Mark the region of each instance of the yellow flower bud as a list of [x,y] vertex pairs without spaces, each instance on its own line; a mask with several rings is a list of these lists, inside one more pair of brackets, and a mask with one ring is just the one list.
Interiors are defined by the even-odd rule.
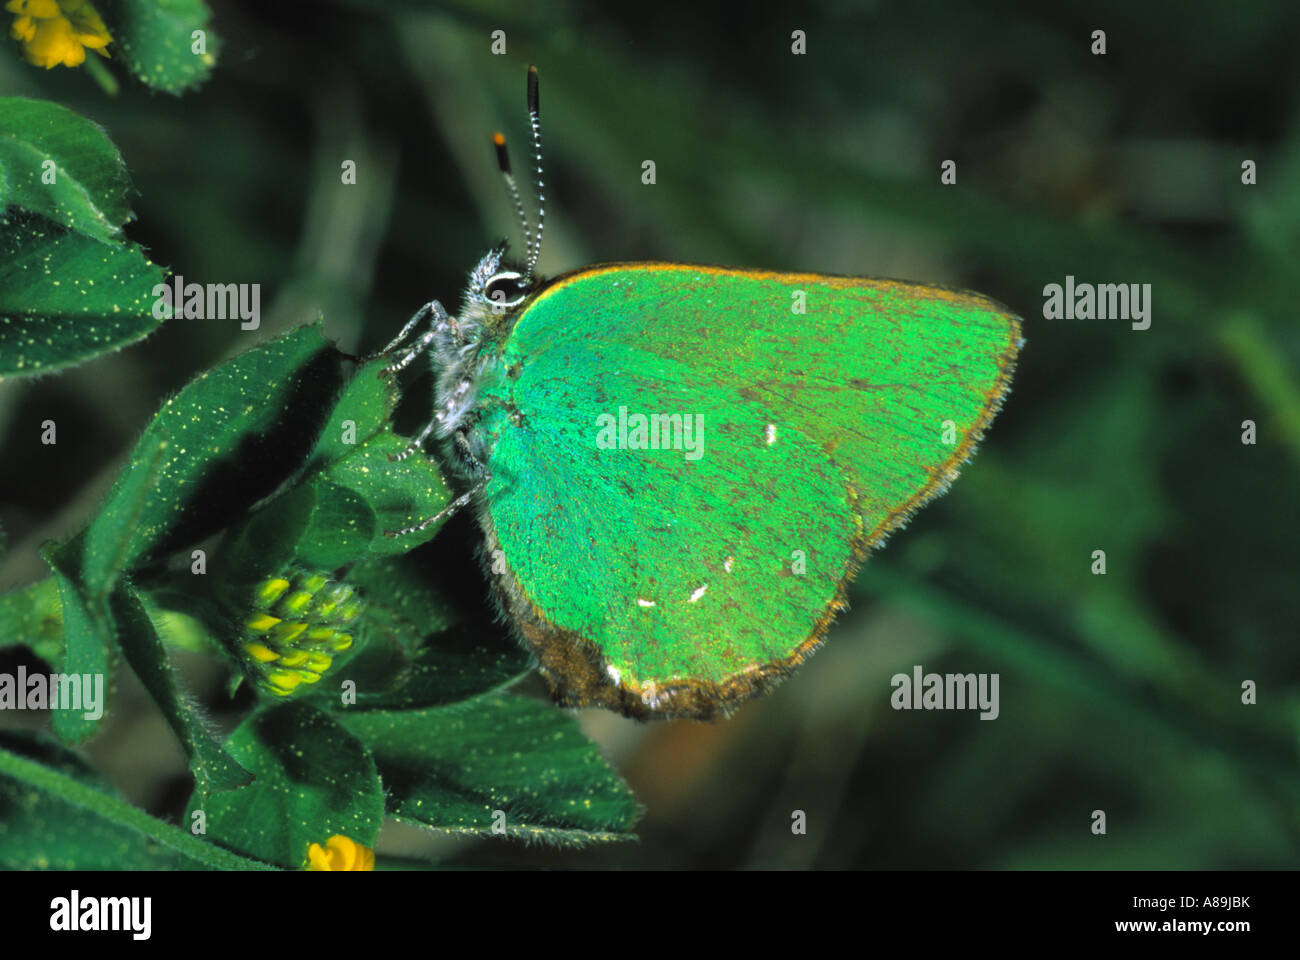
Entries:
[[264,645],[253,643],[249,643],[244,646],[244,651],[258,661],[264,663],[272,662],[278,659],[279,655]]
[[290,586],[290,582],[283,578],[272,578],[263,582],[258,588],[257,599],[264,605],[268,606],[276,601]]
[[264,633],[281,622],[279,618],[274,617],[267,614],[257,614],[246,620],[246,626],[251,630],[255,632]]

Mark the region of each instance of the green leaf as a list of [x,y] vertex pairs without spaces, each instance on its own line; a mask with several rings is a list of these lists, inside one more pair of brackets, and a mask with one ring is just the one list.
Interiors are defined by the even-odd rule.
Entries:
[[[356,676],[369,665],[364,660],[355,672],[350,668],[346,678],[357,680],[357,702],[347,710],[381,709],[403,710],[455,703],[514,683],[530,672],[529,657],[519,644],[510,640],[506,644],[483,639],[484,629],[461,625],[431,637],[413,659],[391,675],[387,685],[367,686],[366,679]],[[375,647],[368,645],[357,659],[374,658]],[[377,608],[368,607],[366,615],[382,615]],[[339,699],[336,690],[331,696],[331,705]]]
[[389,537],[388,531],[414,526],[444,509],[452,495],[436,463],[421,452],[402,460],[393,459],[408,449],[409,441],[393,433],[386,425],[397,399],[391,378],[377,376],[388,360],[363,364],[340,393],[308,459],[308,467],[299,485],[260,508],[223,548],[222,565],[241,569],[240,583],[280,574],[291,561],[319,570],[332,570],[368,557],[402,554],[434,537],[441,524],[399,537]]
[[[36,789],[0,772],[0,865],[7,869],[167,869],[201,866],[152,841],[148,837],[70,803],[55,793]],[[86,764],[78,755],[43,735],[22,731],[0,731],[0,746],[43,764],[53,776],[70,779],[121,802],[111,784]]]
[[[84,538],[79,535],[66,545],[48,544],[40,551],[53,571],[58,584],[65,634],[64,655],[55,667],[58,672],[103,678],[102,690],[106,700],[110,675],[110,656],[112,633],[105,603],[86,596],[80,584]],[[101,702],[97,706],[100,716],[87,716],[91,711],[51,709],[54,730],[64,742],[75,743],[87,739],[98,730],[106,705]]]
[[165,431],[160,429],[144,439],[133,452],[130,462],[112,489],[105,503],[86,531],[81,583],[90,596],[106,597],[115,587],[129,560],[129,547],[151,489],[157,478],[159,467],[169,444]]
[[108,243],[120,239],[122,225],[132,216],[125,196],[130,184],[121,156],[102,128],[59,104],[22,98],[0,98],[0,211],[15,206],[43,216],[66,228]]
[[[98,8],[115,41],[112,49],[138,79],[150,86],[169,93],[179,94],[204,81],[215,64],[219,46],[217,37],[207,26],[212,14],[203,0],[99,0]],[[206,52],[201,54],[193,52],[195,30],[202,30]]]
[[194,594],[187,590],[181,594],[163,590],[161,598],[151,593],[136,592],[146,610],[159,638],[166,647],[211,655],[222,655],[225,650],[209,628],[204,616],[211,601],[207,597]]
[[452,499],[451,492],[436,463],[419,451],[403,460],[394,459],[408,449],[410,441],[389,431],[383,431],[356,449],[353,454],[331,465],[323,474],[327,480],[352,491],[369,507],[377,521],[369,546],[371,555],[384,556],[404,553],[429,540],[441,529],[442,523],[398,536],[389,536],[390,532],[415,526],[439,513]]
[[371,633],[382,633],[387,640],[413,653],[419,648],[427,637],[445,632],[463,619],[459,604],[437,580],[435,572],[420,562],[421,557],[404,556],[378,558],[359,563],[349,572],[348,581],[357,588],[367,604],[366,622]]
[[295,553],[298,560],[309,568],[327,570],[338,568],[364,555],[367,548],[375,537],[377,521],[374,513],[360,495],[342,486],[319,479],[309,486],[315,497],[315,503],[308,526],[299,540]]
[[252,776],[232,759],[209,729],[207,720],[196,703],[180,691],[167,653],[139,597],[130,588],[121,588],[113,594],[110,604],[117,629],[118,641],[129,663],[156,703],[186,752],[194,775],[196,797],[206,797],[214,791],[226,790],[250,783]]
[[0,377],[44,373],[71,366],[144,338],[161,324],[162,319],[153,315],[153,288],[163,280],[163,270],[148,260],[136,244],[105,244],[30,214],[13,212],[0,216]]
[[292,562],[298,543],[310,526],[316,503],[316,493],[312,487],[300,485],[282,493],[257,509],[227,535],[212,564],[227,596],[255,584],[266,578],[283,574]]
[[420,824],[445,833],[490,836],[503,811],[505,836],[564,844],[627,839],[641,812],[630,790],[604,760],[596,746],[579,731],[574,718],[549,705],[522,697],[488,694],[450,706],[421,710],[356,712],[339,715],[344,725],[372,750],[383,778],[389,813],[398,820]]
[[121,800],[111,786],[76,754],[43,735],[23,732],[0,732],[0,866],[9,869],[270,869],[266,863],[238,856],[149,815]]
[[[327,407],[341,385],[341,355],[323,338],[319,324],[312,324],[254,348],[199,376],[163,406],[147,428],[107,501],[105,513],[129,509],[134,491],[143,486],[146,492],[125,549],[122,563],[128,569],[218,531],[258,500],[268,495],[300,466],[315,444]],[[151,452],[167,441],[166,451],[156,463]],[[143,482],[141,472],[153,479]]]
[[62,657],[64,646],[63,636],[64,632],[62,611],[57,580],[51,576],[0,597],[0,648],[19,644],[26,645],[38,656],[52,663]]
[[[303,703],[289,702],[263,710],[246,719],[229,738],[226,748],[257,779],[250,785],[210,796],[203,804],[209,836],[232,848],[290,868],[303,867],[310,843],[324,844],[332,835],[341,834],[372,848],[383,820],[383,793],[373,758],[361,743],[330,717]],[[192,799],[190,811],[199,807]]]
[[[357,551],[350,559],[356,560],[367,554],[382,556],[401,554],[433,538],[441,524],[399,537],[389,537],[387,532],[414,526],[439,513],[453,498],[437,463],[420,451],[402,460],[411,442],[391,431],[388,422],[397,403],[397,388],[392,377],[384,373],[392,358],[378,358],[360,366],[338,399],[312,456],[312,464],[319,472],[318,485],[327,485],[327,494],[321,498],[322,505],[339,502],[339,494],[328,487],[344,487],[366,505],[373,521],[372,534],[365,551]],[[351,518],[357,532],[363,523],[360,511],[355,511]]]
[[311,457],[310,468],[324,467],[355,452],[358,444],[363,444],[385,428],[397,403],[397,387],[391,376],[382,373],[391,362],[391,358],[380,358],[361,365],[340,394]]
[[[505,629],[489,623],[467,622],[458,604],[441,589],[428,571],[408,556],[376,559],[356,565],[346,577],[367,603],[362,622],[362,649],[342,677],[357,682],[356,704],[345,709],[406,709],[441,705],[456,702],[515,682],[530,670],[530,656]],[[336,690],[320,702],[335,708],[339,699]]]

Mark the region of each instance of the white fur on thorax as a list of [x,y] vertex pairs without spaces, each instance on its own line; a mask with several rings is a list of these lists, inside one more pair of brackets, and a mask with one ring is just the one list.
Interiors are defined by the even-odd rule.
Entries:
[[488,283],[501,269],[505,248],[503,244],[488,252],[471,272],[459,313],[435,324],[433,341],[430,347],[436,372],[435,397],[435,437],[445,441],[467,426],[485,380],[491,375],[495,357],[489,332],[507,322],[510,312],[498,314],[495,306],[487,300],[485,292]]

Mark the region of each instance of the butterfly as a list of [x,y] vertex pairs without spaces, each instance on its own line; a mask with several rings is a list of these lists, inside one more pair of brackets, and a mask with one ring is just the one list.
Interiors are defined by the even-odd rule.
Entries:
[[[1022,341],[1019,320],[1008,309],[979,294],[892,280],[650,262],[601,263],[545,280],[536,274],[545,215],[537,70],[528,68],[527,95],[537,166],[537,228],[531,233],[501,133],[494,137],[498,163],[526,237],[523,262],[507,261],[505,243],[490,250],[472,271],[457,315],[433,300],[416,313],[387,350],[394,373],[425,353],[435,369],[435,413],[410,449],[433,436],[465,489],[446,509],[403,535],[472,505],[482,528],[485,562],[496,598],[561,705],[604,706],[634,717],[716,717],[777,685],[822,643],[836,615],[846,607],[848,587],[868,554],[953,481],[1004,401]],[[428,330],[408,340],[427,318]]]

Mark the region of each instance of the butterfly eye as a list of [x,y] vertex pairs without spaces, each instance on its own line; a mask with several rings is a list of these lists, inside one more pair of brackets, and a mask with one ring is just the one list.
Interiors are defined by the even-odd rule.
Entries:
[[483,289],[483,296],[488,305],[499,308],[514,306],[522,302],[528,292],[521,274],[511,271],[505,271],[496,274],[488,280]]

